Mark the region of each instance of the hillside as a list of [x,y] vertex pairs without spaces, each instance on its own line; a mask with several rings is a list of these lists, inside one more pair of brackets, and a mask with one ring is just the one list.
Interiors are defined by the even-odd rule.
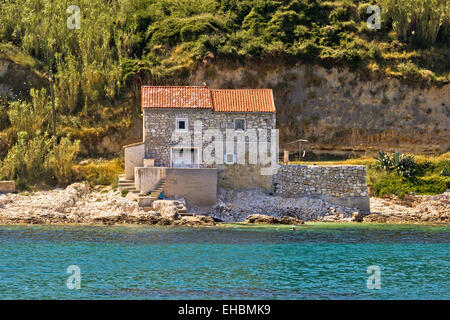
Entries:
[[[444,0],[396,0],[374,1],[382,8],[381,30],[371,30],[366,25],[368,3],[360,1],[281,0],[277,1],[255,0],[112,0],[107,2],[99,0],[60,1],[42,0],[4,0],[0,5],[0,128],[0,159],[18,142],[18,132],[26,130],[31,137],[36,133],[10,117],[39,119],[35,124],[42,133],[50,128],[49,106],[50,102],[47,76],[51,70],[55,76],[58,136],[81,140],[81,151],[89,156],[120,151],[120,145],[140,139],[140,114],[139,87],[143,84],[176,84],[197,85],[205,82],[212,87],[269,87],[274,89],[281,143],[306,137],[314,150],[360,153],[382,149],[429,153],[445,152],[450,146],[448,131],[450,124],[449,86],[450,74],[450,41],[449,2]],[[69,15],[65,9],[76,3],[81,9],[81,29],[70,30],[66,25]]]

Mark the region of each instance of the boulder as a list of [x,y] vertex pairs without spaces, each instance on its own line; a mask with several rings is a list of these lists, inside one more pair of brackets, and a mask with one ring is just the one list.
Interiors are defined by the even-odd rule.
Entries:
[[0,193],[14,193],[15,191],[15,182],[13,181],[0,181]]
[[280,223],[283,224],[294,224],[292,225],[304,224],[304,221],[300,219],[293,217],[287,216],[283,216]]
[[157,200],[153,202],[153,209],[161,214],[162,217],[170,219],[177,220],[180,218],[180,213],[187,213],[187,211],[185,205],[179,201],[173,200]]
[[281,218],[276,217],[267,215],[259,214],[251,214],[253,215],[249,215],[245,221],[246,223],[257,224],[304,224],[304,221],[300,219],[292,217],[286,216],[284,216]]
[[212,217],[208,216],[185,216],[178,220],[173,221],[173,225],[192,226],[200,226],[207,225],[211,226],[215,225],[214,219]]

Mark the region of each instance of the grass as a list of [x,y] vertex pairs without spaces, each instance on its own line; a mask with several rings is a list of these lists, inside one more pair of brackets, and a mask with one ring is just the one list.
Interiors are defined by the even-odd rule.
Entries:
[[75,165],[73,169],[75,173],[75,181],[87,181],[91,186],[100,185],[111,185],[115,189],[117,188],[118,180],[119,175],[123,173],[123,158],[116,158],[109,160],[89,160],[84,164]]
[[418,174],[412,179],[406,179],[393,172],[387,172],[377,168],[375,159],[366,157],[339,161],[310,161],[306,162],[298,161],[290,162],[290,164],[315,165],[362,165],[366,166],[367,174],[367,182],[371,196],[384,197],[394,195],[402,198],[406,195],[411,193],[423,195],[431,195],[443,193],[450,188],[450,177],[445,172],[450,172],[450,151],[439,156],[421,155],[413,155],[418,165]]
[[8,43],[0,43],[0,58],[12,61],[16,64],[26,68],[35,69],[40,69],[40,63],[34,58],[30,55],[20,50],[16,47]]

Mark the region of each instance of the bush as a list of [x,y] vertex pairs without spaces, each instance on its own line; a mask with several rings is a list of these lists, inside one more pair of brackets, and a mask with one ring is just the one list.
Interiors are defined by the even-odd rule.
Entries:
[[117,185],[119,173],[120,175],[123,171],[122,159],[118,158],[112,160],[104,161],[106,160],[95,161],[91,161],[86,164],[82,165],[78,165],[74,166],[75,178],[76,181],[88,181],[92,186],[97,185],[110,185],[114,186]]
[[63,185],[67,185],[72,181],[73,175],[73,169],[74,161],[79,151],[80,141],[76,140],[74,143],[67,138],[62,138],[59,144],[57,144],[55,139],[53,139],[53,147],[48,156],[47,161],[47,166],[49,170],[54,176],[58,184]]
[[380,152],[379,151],[379,155],[376,159],[376,166],[379,168],[384,170],[388,172],[392,172],[394,171],[400,175],[404,178],[410,179],[414,178],[417,171],[417,164],[413,157],[402,154],[401,155],[397,152],[393,153],[391,157],[388,153]]
[[393,172],[389,173],[377,170],[369,170],[368,179],[368,185],[371,191],[371,194],[378,197],[383,197],[392,194],[394,194],[401,198],[412,192],[416,194],[439,194],[444,192],[450,188],[450,177],[441,177],[437,175],[433,175],[425,177],[421,177],[413,179],[405,179]]
[[9,151],[1,166],[0,175],[2,179],[15,180],[18,190],[28,189],[33,186],[40,185],[47,185],[52,186],[56,184],[65,185],[69,183],[72,176],[72,168],[73,160],[78,153],[79,141],[71,142],[68,138],[63,138],[60,143],[56,143],[56,138],[43,134],[38,133],[34,138],[29,139],[27,132],[20,132],[18,136],[18,141]]

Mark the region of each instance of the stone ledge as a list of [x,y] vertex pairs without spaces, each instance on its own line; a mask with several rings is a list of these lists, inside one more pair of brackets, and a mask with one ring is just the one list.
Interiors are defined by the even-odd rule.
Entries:
[[15,186],[15,181],[0,181],[0,193],[13,193],[16,191]]

